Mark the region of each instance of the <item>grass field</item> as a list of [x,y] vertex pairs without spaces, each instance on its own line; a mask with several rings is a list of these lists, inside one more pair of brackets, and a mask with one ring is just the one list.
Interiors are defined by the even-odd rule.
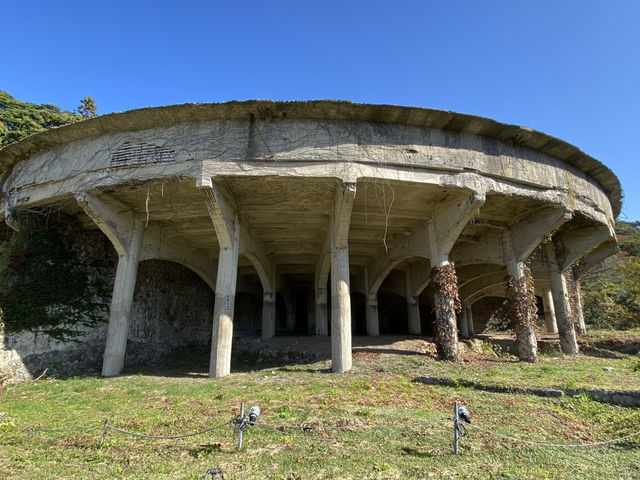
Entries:
[[[328,373],[329,361],[300,364],[258,366],[251,357],[236,358],[232,376],[214,380],[206,378],[206,352],[181,352],[179,368],[159,367],[132,372],[116,378],[83,377],[64,379],[45,379],[13,385],[5,390],[0,410],[10,422],[0,424],[0,479],[69,478],[199,479],[212,466],[221,469],[227,479],[263,479],[536,478],[640,478],[640,435],[614,446],[581,448],[554,448],[530,446],[500,438],[477,428],[536,442],[578,444],[607,440],[640,431],[640,410],[595,402],[586,396],[550,398],[519,394],[489,393],[478,389],[423,385],[413,380],[422,375],[505,385],[632,389],[640,389],[639,355],[621,354],[617,358],[544,356],[538,365],[520,364],[508,356],[499,356],[488,346],[481,352],[465,353],[465,361],[455,364],[440,363],[428,355],[415,353],[355,353],[353,370],[344,376]],[[175,435],[205,430],[229,422],[238,415],[240,402],[261,406],[260,426],[249,427],[244,433],[244,449],[238,452],[236,431],[228,424],[201,436],[175,440],[148,440],[108,430],[102,442],[104,419],[115,427],[144,434]],[[453,426],[450,420],[455,401],[468,406],[473,422],[460,443],[460,456],[452,455]],[[27,429],[17,423],[61,431],[47,432]]]

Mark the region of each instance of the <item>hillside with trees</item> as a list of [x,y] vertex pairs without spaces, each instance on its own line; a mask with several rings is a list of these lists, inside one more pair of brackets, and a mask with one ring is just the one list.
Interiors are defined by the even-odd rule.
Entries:
[[604,261],[581,279],[584,300],[585,318],[587,323],[591,328],[624,329],[640,327],[640,221],[629,222],[617,221],[616,226],[616,231],[620,248],[620,252]]
[[64,125],[97,115],[97,108],[93,99],[89,96],[82,99],[77,113],[62,110],[57,106],[50,104],[37,104],[18,101],[6,92],[0,89],[0,148],[27,136],[47,129]]

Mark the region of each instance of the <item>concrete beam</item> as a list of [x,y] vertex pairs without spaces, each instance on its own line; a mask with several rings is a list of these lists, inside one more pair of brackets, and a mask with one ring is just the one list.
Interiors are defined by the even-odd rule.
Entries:
[[140,261],[156,259],[171,261],[185,266],[194,272],[207,283],[214,293],[215,291],[215,281],[217,274],[217,270],[216,266],[212,264],[211,259],[203,252],[193,250],[186,244],[176,239],[169,238],[164,231],[163,227],[159,225],[151,223],[145,230],[143,243],[140,254]]
[[591,269],[610,256],[614,255],[620,250],[614,238],[609,240],[604,242],[599,245],[582,258],[574,268],[574,274],[577,279],[579,279]]
[[406,258],[417,257],[430,258],[430,253],[428,243],[428,226],[431,223],[425,223],[415,232],[401,244],[391,249],[382,257],[377,258],[374,262],[368,265],[369,279],[369,294],[376,294],[384,280],[392,269],[399,263]]
[[571,219],[571,213],[563,209],[551,208],[545,208],[529,216],[512,226],[508,234],[505,231],[505,238],[510,235],[510,242],[511,246],[510,251],[506,252],[509,256],[511,261],[521,262],[527,259],[538,245],[543,242],[548,235],[556,230],[564,223]]
[[110,240],[119,255],[126,255],[132,241],[131,234],[134,224],[134,212],[130,208],[118,201],[104,194],[99,198],[87,192],[76,192],[74,196],[79,206],[94,222],[98,227]]
[[199,182],[198,186],[203,196],[210,217],[215,229],[219,245],[221,249],[233,249],[236,236],[237,210],[232,200],[227,198],[221,187],[213,182],[209,177],[208,181]]
[[[430,259],[432,267],[438,265],[440,252],[447,257],[453,245],[468,222],[479,209],[485,201],[484,193],[473,192],[462,198],[456,197],[438,206],[430,221],[425,223],[401,244],[388,251],[386,255],[377,259],[368,266],[370,277],[369,294],[375,294],[388,274],[398,263],[407,258],[418,257]],[[413,284],[416,287],[412,293],[420,294],[428,284],[430,280],[430,274],[420,276],[414,273],[415,280]],[[432,239],[438,239],[435,244]]]
[[426,266],[424,265],[414,265],[409,266],[409,273],[411,289],[411,296],[417,297],[427,288],[431,281],[431,265]]
[[559,232],[554,236],[553,241],[556,248],[555,253],[558,267],[564,272],[582,256],[600,244],[611,238],[615,239],[615,235],[610,226],[602,226],[590,227]]
[[446,254],[448,260],[448,255],[459,236],[470,220],[478,211],[485,202],[486,198],[484,192],[475,191],[462,198],[454,198],[437,206],[433,218],[433,227],[438,243],[438,255],[432,249],[430,258],[433,266],[440,265],[442,259],[437,256]]

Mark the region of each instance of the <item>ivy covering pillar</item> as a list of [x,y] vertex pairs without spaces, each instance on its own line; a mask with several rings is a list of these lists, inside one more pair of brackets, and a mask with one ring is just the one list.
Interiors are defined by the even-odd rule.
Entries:
[[434,303],[436,318],[436,345],[439,359],[451,361],[457,361],[459,355],[458,346],[456,310],[460,309],[460,304],[458,290],[457,277],[453,263],[446,261],[440,266],[432,268],[432,280],[434,284]]
[[535,325],[537,317],[537,310],[535,292],[530,270],[523,262],[510,262],[507,269],[508,273],[506,293],[508,314],[511,320],[516,337],[516,348],[518,357],[521,361],[532,362],[538,362],[537,341],[535,331]]

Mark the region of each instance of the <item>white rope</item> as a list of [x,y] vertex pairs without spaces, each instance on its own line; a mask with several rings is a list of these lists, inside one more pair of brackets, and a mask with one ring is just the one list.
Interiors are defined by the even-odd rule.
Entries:
[[474,424],[470,424],[466,427],[474,428],[490,435],[498,437],[503,439],[521,443],[534,446],[558,448],[575,448],[594,447],[615,444],[640,435],[640,431],[625,436],[610,440],[592,443],[574,444],[563,444],[539,442],[531,441],[505,435],[480,427]]

